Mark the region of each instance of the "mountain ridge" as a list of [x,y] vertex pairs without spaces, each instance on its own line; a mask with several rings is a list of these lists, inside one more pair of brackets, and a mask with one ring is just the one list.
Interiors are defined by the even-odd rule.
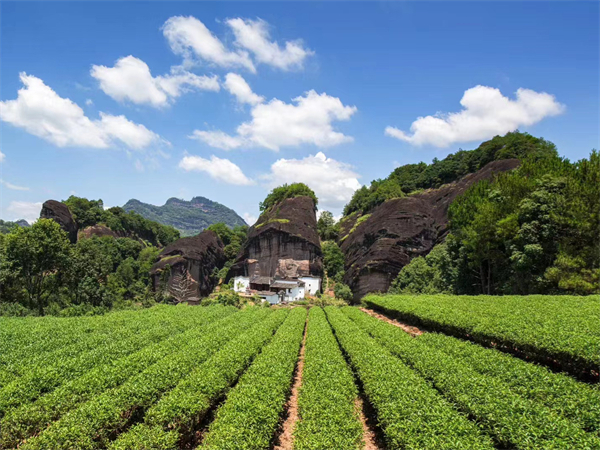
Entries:
[[143,202],[137,199],[130,199],[122,208],[127,211],[134,211],[146,218],[163,224],[172,226],[180,231],[183,236],[191,236],[199,233],[214,223],[222,222],[231,228],[241,225],[246,225],[245,220],[233,210],[222,204],[201,196],[195,196],[190,201],[174,197],[167,199],[164,204],[159,206]]

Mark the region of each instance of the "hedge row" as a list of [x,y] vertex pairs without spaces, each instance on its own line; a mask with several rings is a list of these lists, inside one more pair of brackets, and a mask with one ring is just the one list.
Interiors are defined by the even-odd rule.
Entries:
[[269,344],[260,353],[236,386],[228,395],[225,403],[217,412],[216,417],[203,441],[202,448],[223,450],[227,449],[250,450],[269,449],[290,389],[305,326],[307,314],[305,308],[294,308]]
[[516,351],[540,362],[559,365],[577,376],[597,377],[597,370],[600,365],[600,321],[599,296],[582,297],[578,296],[464,296],[390,295],[384,296],[370,295],[363,300],[367,305],[407,321],[424,326],[430,329],[459,337],[465,337],[488,346],[492,343],[509,351]]
[[[137,319],[131,314],[120,314],[101,316],[93,326],[84,327],[68,326],[74,322],[63,318],[64,324],[58,318],[54,324],[56,330],[52,333],[39,333],[31,329],[31,336],[27,336],[27,339],[21,339],[8,333],[7,340],[3,341],[3,346],[9,345],[11,350],[5,355],[0,355],[0,388],[5,386],[21,377],[40,367],[45,367],[77,358],[81,353],[92,351],[99,347],[129,334],[131,327],[139,326],[144,322],[156,321],[157,318],[170,318],[167,310],[161,308],[146,313]],[[28,329],[27,322],[30,318],[11,319],[23,323],[23,328]],[[56,335],[60,330],[64,330],[66,335],[70,335],[70,339],[63,339],[61,334]],[[18,345],[24,345],[20,349]],[[73,342],[68,340],[73,338]]]
[[559,373],[554,373],[545,367],[529,363],[493,349],[485,348],[473,343],[437,333],[425,333],[418,339],[429,346],[441,350],[455,358],[460,359],[481,374],[495,377],[506,383],[515,392],[524,397],[529,398],[552,409],[577,423],[587,431],[599,433],[600,429],[600,391],[567,375]]
[[96,367],[83,375],[68,382],[52,392],[39,398],[35,403],[25,404],[8,412],[0,422],[0,448],[13,448],[21,441],[33,435],[41,430],[70,410],[106,390],[115,388],[131,377],[143,371],[148,367],[180,349],[181,343],[199,339],[205,331],[205,326],[232,314],[236,309],[232,307],[215,307],[204,309],[204,314],[198,315],[181,314],[182,320],[186,320],[191,317],[195,322],[193,327],[182,332],[175,332],[167,339],[150,345],[130,355]]
[[348,367],[325,315],[321,308],[310,308],[303,373],[298,403],[299,419],[294,435],[294,448],[298,450],[347,449],[357,449],[362,447],[362,426],[359,419],[357,405],[358,392],[352,373]]
[[354,308],[346,307],[343,312],[390,351],[399,357],[426,378],[464,413],[477,420],[496,442],[502,446],[515,449],[600,448],[600,440],[592,434],[586,432],[575,423],[567,419],[550,409],[519,395],[506,384],[497,378],[483,375],[475,370],[462,360],[452,356],[418,339],[414,339],[397,327],[370,316]]
[[[225,393],[252,361],[277,330],[288,314],[290,310],[282,309],[274,312],[266,319],[257,324],[245,333],[240,334],[184,379],[171,391],[146,412],[144,419],[148,431],[138,426],[133,433],[143,439],[141,441],[125,433],[108,447],[112,450],[138,449],[151,448],[156,450],[165,448],[159,446],[161,442],[170,442],[156,428],[161,428],[171,437],[173,432],[178,433],[178,442],[184,442],[191,437],[199,424],[218,398]],[[158,440],[149,441],[154,435]],[[180,447],[166,447],[175,450]]]
[[333,307],[326,307],[326,314],[341,345],[346,352],[362,383],[366,395],[376,411],[378,420],[390,448],[451,449],[494,449],[492,441],[473,423],[453,408],[452,404],[447,401],[427,382],[363,331],[340,310]]
[[20,449],[56,450],[61,449],[94,449],[106,447],[111,436],[125,428],[136,414],[141,414],[177,384],[200,364],[208,359],[224,345],[243,331],[271,314],[269,310],[251,308],[232,315],[207,327],[200,338],[181,343],[180,350],[154,364],[116,389],[109,390],[69,412],[38,435],[20,446]]

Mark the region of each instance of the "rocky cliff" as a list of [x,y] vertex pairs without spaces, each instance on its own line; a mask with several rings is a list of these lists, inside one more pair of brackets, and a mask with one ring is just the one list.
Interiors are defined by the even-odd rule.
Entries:
[[222,222],[231,227],[239,225],[246,225],[245,221],[233,210],[221,204],[203,197],[195,197],[188,201],[171,197],[163,206],[157,206],[145,203],[135,199],[130,200],[123,206],[123,210],[136,212],[147,219],[155,221],[164,225],[170,225],[177,229],[185,236],[195,235],[215,223]]
[[255,225],[249,229],[247,239],[239,256],[229,272],[229,276],[262,276],[283,278],[312,274],[320,277],[323,271],[322,260],[322,254],[319,239],[314,201],[310,197],[302,196],[284,200],[261,215]]
[[491,162],[478,171],[468,175],[457,181],[441,187],[405,197],[389,200],[375,208],[368,215],[344,221],[341,228],[341,248],[345,256],[345,281],[352,289],[356,300],[371,292],[386,292],[402,268],[409,263],[412,258],[426,255],[436,244],[444,239],[448,231],[448,208],[454,199],[480,180],[490,179],[495,174],[514,169],[520,164],[516,158]]
[[[150,273],[154,288],[158,288],[162,279],[168,278],[168,288],[176,296],[180,296],[179,301],[190,300],[194,301],[206,296],[212,292],[218,281],[213,275],[214,268],[221,269],[226,261],[223,249],[224,245],[214,231],[205,231],[195,236],[182,238],[170,244],[161,251],[157,261],[153,266]],[[164,271],[168,265],[171,272],[165,276]]]
[[74,244],[77,240],[77,226],[68,207],[63,203],[53,200],[47,200],[42,206],[40,215],[40,219],[50,219],[55,220],[68,235],[69,240]]

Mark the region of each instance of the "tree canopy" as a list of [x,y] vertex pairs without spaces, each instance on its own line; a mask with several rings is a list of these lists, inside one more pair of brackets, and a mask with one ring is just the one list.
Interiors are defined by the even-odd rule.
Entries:
[[264,201],[260,203],[259,207],[261,212],[267,211],[277,204],[286,199],[303,196],[311,197],[314,201],[316,209],[318,204],[318,200],[314,192],[305,183],[293,183],[291,184],[287,184],[274,188],[267,196]]
[[424,189],[437,188],[443,185],[457,180],[470,173],[475,172],[492,161],[512,158],[536,160],[557,157],[557,152],[554,144],[543,139],[534,137],[528,134],[516,131],[502,136],[497,136],[490,140],[483,143],[475,150],[461,150],[448,156],[442,160],[435,158],[431,164],[422,163],[404,165],[395,169],[387,178],[373,181],[369,187],[364,186],[355,192],[351,200],[344,208],[344,217],[356,211],[367,212],[389,199],[402,197]]

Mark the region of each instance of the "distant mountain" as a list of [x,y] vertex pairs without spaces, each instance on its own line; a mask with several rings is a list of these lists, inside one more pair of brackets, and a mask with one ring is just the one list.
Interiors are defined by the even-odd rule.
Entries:
[[231,209],[221,204],[203,197],[195,197],[188,201],[171,197],[163,206],[158,206],[145,203],[135,199],[129,200],[122,208],[127,211],[133,211],[148,219],[158,222],[162,224],[172,226],[180,231],[183,236],[187,236],[196,235],[212,224],[222,222],[231,227],[239,225],[246,225],[244,219]]
[[26,220],[22,219],[18,220],[14,222],[9,221],[5,221],[0,219],[0,233],[5,234],[5,233],[9,233],[11,230],[17,226],[25,227],[29,227],[30,225]]

